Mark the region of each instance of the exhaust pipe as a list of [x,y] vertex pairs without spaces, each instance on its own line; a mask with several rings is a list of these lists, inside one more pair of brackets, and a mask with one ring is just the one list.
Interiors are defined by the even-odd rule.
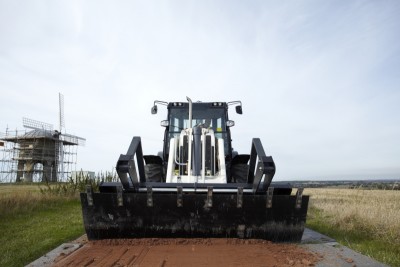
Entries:
[[189,127],[187,128],[192,128],[192,101],[188,96],[187,99],[189,103]]

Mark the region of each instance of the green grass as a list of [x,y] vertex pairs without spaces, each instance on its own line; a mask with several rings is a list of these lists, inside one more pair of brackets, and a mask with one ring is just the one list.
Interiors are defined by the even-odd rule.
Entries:
[[0,227],[1,231],[0,240],[0,266],[24,266],[43,255],[64,242],[72,240],[78,237],[84,233],[80,203],[77,196],[73,197],[54,196],[42,194],[37,185],[0,185]]
[[[361,253],[391,266],[400,266],[400,239],[398,215],[399,211],[397,206],[391,206],[391,202],[398,204],[400,193],[393,193],[393,191],[366,191],[335,189],[307,189],[309,194],[311,194],[311,199],[307,221],[307,227],[322,233],[335,239],[341,244]],[[391,201],[385,199],[386,196],[391,197]]]

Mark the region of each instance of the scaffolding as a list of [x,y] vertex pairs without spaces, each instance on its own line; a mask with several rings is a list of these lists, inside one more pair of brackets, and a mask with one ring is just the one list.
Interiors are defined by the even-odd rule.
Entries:
[[48,129],[23,130],[9,131],[7,128],[5,133],[0,133],[0,182],[4,183],[23,182],[56,182],[65,181],[71,176],[71,172],[76,169],[77,155],[78,145],[82,145],[84,139],[74,136],[63,134],[56,130]]

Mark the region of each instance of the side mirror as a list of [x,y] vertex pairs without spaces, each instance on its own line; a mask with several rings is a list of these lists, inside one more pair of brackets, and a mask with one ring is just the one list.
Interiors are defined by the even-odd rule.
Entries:
[[232,120],[228,120],[227,122],[226,120],[226,126],[229,127],[233,127],[235,124],[236,123]]
[[239,105],[235,107],[236,109],[236,113],[241,114],[243,114],[242,110],[242,106],[240,105]]
[[152,115],[157,114],[157,111],[158,109],[156,105],[154,105],[151,109],[151,114],[154,114]]

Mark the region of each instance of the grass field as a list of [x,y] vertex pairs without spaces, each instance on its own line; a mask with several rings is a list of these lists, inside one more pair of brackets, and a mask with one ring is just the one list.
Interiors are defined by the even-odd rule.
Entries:
[[400,266],[400,191],[384,190],[339,189],[306,189],[304,194],[309,194],[311,198],[307,222],[308,227],[334,238],[340,243],[353,249],[387,264],[391,266]]
[[24,266],[64,242],[74,239],[84,233],[82,219],[79,201],[77,197],[66,197],[47,195],[42,194],[39,189],[38,185],[8,185],[0,184],[0,229],[2,229],[0,237],[0,266]]

